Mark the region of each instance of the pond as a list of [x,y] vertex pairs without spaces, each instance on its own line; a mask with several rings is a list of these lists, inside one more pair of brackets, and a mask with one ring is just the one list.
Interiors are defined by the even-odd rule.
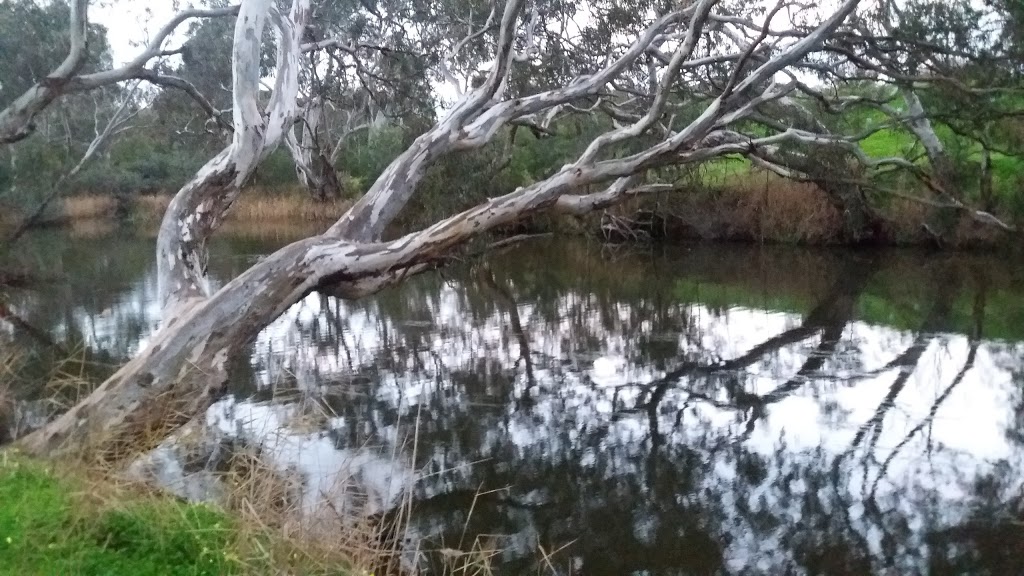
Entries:
[[[580,575],[1018,573],[1024,544],[1024,266],[1008,257],[911,251],[845,251],[735,245],[615,246],[545,237],[423,276],[355,303],[313,293],[262,332],[237,367],[229,395],[210,408],[207,421],[222,434],[260,443],[276,458],[302,475],[308,493],[323,497],[340,478],[358,482],[370,511],[386,511],[412,499],[405,539],[423,548],[467,548],[475,541],[497,550],[497,574],[534,574],[543,569]],[[111,366],[130,358],[159,323],[152,238],[129,234],[76,238],[50,231],[29,238],[22,255],[63,280],[14,294],[11,306],[46,337]],[[213,245],[209,268],[221,283],[286,240],[232,235]],[[29,421],[38,391],[26,390],[23,417]]]

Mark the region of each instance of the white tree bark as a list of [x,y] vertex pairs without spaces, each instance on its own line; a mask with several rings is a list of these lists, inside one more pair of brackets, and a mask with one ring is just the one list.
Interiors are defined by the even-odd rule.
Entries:
[[194,300],[210,296],[206,275],[206,243],[260,162],[276,148],[286,131],[290,131],[297,114],[298,66],[302,35],[309,12],[309,0],[294,0],[290,15],[276,17],[278,46],[275,90],[264,113],[258,101],[260,87],[260,57],[264,29],[271,14],[272,0],[247,0],[241,5],[236,22],[233,49],[233,135],[231,144],[204,166],[192,181],[185,185],[172,200],[162,221],[158,237],[157,256],[160,300],[164,310],[174,311]]
[[[324,200],[341,196],[340,184],[333,163],[334,155],[326,150],[327,134],[324,119],[324,109],[323,100],[317,96],[309,99],[303,110],[298,126],[299,134],[297,138],[293,130],[289,130],[284,139],[295,164],[297,176],[300,183],[315,200]],[[339,138],[344,138],[347,134],[346,126]],[[336,146],[341,146],[341,140]]]
[[933,169],[935,183],[944,200],[960,200],[960,194],[956,187],[954,178],[952,162],[942,142],[935,131],[919,97],[911,88],[905,88],[900,91],[907,106],[907,126],[921,143]]

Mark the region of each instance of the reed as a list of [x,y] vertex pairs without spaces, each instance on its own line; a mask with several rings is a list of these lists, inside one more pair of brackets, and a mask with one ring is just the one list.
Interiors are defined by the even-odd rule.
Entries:
[[[272,194],[260,189],[248,190],[238,198],[228,215],[228,220],[254,223],[277,222],[314,223],[338,220],[351,205],[351,201],[345,200],[318,202],[303,194],[296,192],[285,194]],[[111,196],[97,195],[82,195],[66,198],[63,203],[62,218],[73,224],[85,221],[110,220],[116,218],[117,200]],[[155,224],[160,222],[170,203],[172,196],[168,194],[139,195],[131,200],[131,220],[143,224]]]
[[311,222],[333,221],[339,219],[352,204],[349,200],[317,202],[307,196],[291,195],[270,196],[257,194],[240,197],[228,218],[246,222],[270,222],[274,221]]
[[[842,216],[823,191],[814,184],[789,180],[770,173],[749,172],[729,175],[728,180],[713,187],[698,185],[692,191],[639,200],[620,207],[615,214],[629,223],[639,211],[654,212],[660,216],[659,224],[663,229],[658,231],[671,238],[748,241],[752,242],[815,245],[831,245],[844,243]],[[935,243],[935,239],[921,224],[927,220],[929,207],[923,203],[898,197],[883,197],[876,200],[881,220],[877,242],[892,245],[923,245]],[[964,217],[952,237],[947,239],[948,248],[988,248],[1008,244],[1009,237],[1000,230]],[[922,197],[927,197],[927,191],[918,191]]]
[[107,195],[90,194],[69,197],[64,199],[61,215],[64,219],[71,221],[79,221],[114,218],[117,203],[114,197]]
[[842,222],[838,212],[821,190],[812,184],[796,182],[770,175],[763,179],[750,178],[736,184],[730,190],[726,201],[734,207],[731,218],[734,234],[749,236],[758,241],[779,241],[809,244],[825,244],[835,242],[842,229]]

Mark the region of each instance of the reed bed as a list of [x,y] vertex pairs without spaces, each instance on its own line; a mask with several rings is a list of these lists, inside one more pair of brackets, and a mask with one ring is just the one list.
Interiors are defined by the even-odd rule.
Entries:
[[[318,202],[298,192],[286,194],[270,194],[260,190],[252,190],[242,194],[235,203],[228,215],[228,221],[234,221],[255,223],[279,222],[317,223],[337,220],[353,204],[348,200]],[[118,199],[107,195],[79,195],[64,199],[61,215],[64,220],[72,224],[88,221],[114,220],[118,210]],[[130,201],[129,218],[134,221],[145,224],[152,224],[160,222],[172,198],[169,194],[139,195]]]
[[[789,180],[770,173],[751,172],[732,175],[728,182],[711,187],[697,186],[693,191],[637,201],[618,208],[616,214],[627,219],[638,210],[652,210],[663,218],[664,233],[667,237],[712,240],[731,240],[773,243],[815,245],[844,244],[842,216],[825,193],[814,184]],[[923,203],[898,197],[879,198],[881,220],[878,240],[888,245],[922,245],[935,243],[935,238],[921,226],[927,220],[929,207]],[[955,233],[949,240],[950,247],[964,248],[997,246],[1008,239],[1001,230],[963,217]]]
[[81,221],[113,218],[116,212],[117,201],[113,196],[105,195],[80,195],[67,198],[63,202],[61,216],[68,221]]

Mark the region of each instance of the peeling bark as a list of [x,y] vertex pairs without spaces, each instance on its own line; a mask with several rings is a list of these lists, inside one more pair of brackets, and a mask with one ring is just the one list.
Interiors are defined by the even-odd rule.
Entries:
[[173,198],[162,221],[158,237],[157,256],[160,301],[165,310],[175,310],[195,300],[210,296],[206,275],[206,242],[220,224],[236,198],[261,161],[274,150],[297,116],[298,66],[302,35],[309,12],[309,0],[294,0],[289,16],[274,18],[278,36],[277,83],[266,111],[262,110],[257,99],[260,88],[260,53],[265,25],[270,17],[272,2],[268,0],[248,0],[240,6],[234,34],[233,55],[233,135],[231,144],[209,162]]

